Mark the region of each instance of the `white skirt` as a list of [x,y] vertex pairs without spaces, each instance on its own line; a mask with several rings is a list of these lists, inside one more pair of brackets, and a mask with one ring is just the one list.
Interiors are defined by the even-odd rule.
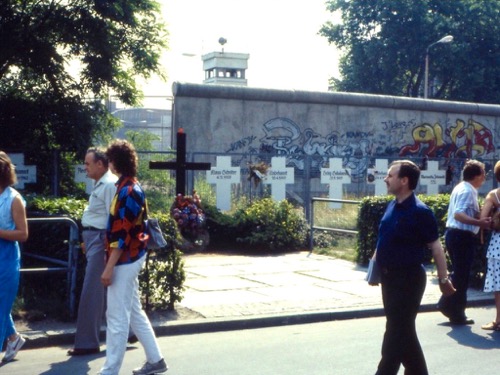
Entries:
[[488,258],[487,263],[487,271],[484,288],[484,292],[500,292],[500,259],[492,258]]

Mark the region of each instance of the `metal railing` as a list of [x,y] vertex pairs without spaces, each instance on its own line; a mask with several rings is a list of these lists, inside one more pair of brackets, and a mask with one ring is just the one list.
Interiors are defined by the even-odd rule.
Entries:
[[21,273],[34,273],[57,272],[67,272],[67,284],[68,306],[70,317],[75,317],[75,311],[76,281],[77,270],[78,250],[80,245],[79,236],[79,228],[75,221],[67,217],[39,217],[37,218],[28,218],[28,225],[39,223],[47,224],[48,223],[62,223],[69,226],[68,253],[67,261],[55,258],[44,256],[24,250],[25,245],[21,244],[22,252],[22,256],[25,256],[44,261],[56,266],[30,268],[21,268]]
[[362,201],[351,200],[335,199],[315,197],[312,197],[311,202],[310,230],[310,235],[309,248],[310,254],[313,250],[314,234],[314,230],[319,230],[337,232],[342,233],[353,234],[357,234],[359,231],[338,228],[322,227],[314,225],[314,203],[317,202],[343,203],[350,204],[360,204]]

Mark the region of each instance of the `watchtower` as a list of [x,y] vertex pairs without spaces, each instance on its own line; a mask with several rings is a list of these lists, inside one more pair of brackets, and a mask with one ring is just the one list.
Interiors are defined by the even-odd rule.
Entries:
[[[203,83],[208,84],[217,84],[228,85],[247,86],[247,81],[245,74],[248,64],[249,54],[225,52],[223,48],[221,52],[211,52],[202,56],[203,64],[203,68],[205,72],[205,78]],[[219,43],[223,46],[226,42],[225,38],[220,38]]]

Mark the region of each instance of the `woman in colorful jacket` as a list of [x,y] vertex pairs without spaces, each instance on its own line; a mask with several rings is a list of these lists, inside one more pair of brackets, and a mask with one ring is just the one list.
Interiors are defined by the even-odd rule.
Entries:
[[111,205],[107,231],[107,260],[105,269],[101,277],[101,282],[107,287],[107,308],[106,361],[99,374],[106,375],[118,375],[123,361],[130,327],[145,350],[146,361],[142,367],[132,371],[134,375],[144,375],[162,373],[168,370],[149,320],[142,308],[139,293],[139,285],[138,276],[146,260],[147,244],[148,236],[145,232],[144,224],[146,205],[146,200],[144,192],[137,180],[138,157],[133,145],[126,140],[116,140],[109,145],[106,153],[111,171],[119,177],[117,184],[117,191]]

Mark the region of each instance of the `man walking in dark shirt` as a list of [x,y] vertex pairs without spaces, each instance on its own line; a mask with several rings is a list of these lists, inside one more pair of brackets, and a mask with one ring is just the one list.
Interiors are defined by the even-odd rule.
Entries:
[[386,327],[382,347],[382,357],[375,375],[396,375],[402,363],[405,368],[405,374],[420,375],[428,375],[427,365],[416,332],[415,322],[426,284],[426,272],[422,264],[427,246],[431,249],[436,265],[440,288],[443,294],[451,294],[455,291],[447,276],[447,268],[444,252],[439,239],[437,222],[432,211],[414,195],[420,175],[420,168],[412,162],[407,160],[392,162],[384,180],[389,194],[395,195],[395,200],[390,202],[380,223],[376,250],[374,257],[381,272],[382,297],[386,319]]

